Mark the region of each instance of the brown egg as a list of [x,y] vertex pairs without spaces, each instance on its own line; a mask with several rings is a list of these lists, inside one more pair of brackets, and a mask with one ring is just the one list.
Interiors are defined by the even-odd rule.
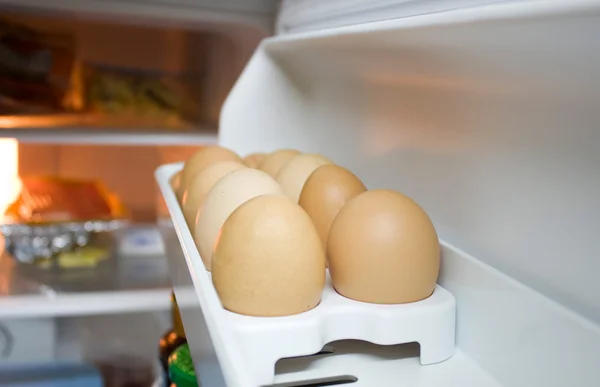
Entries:
[[216,162],[208,166],[194,176],[190,182],[182,197],[182,208],[186,222],[193,236],[194,230],[196,216],[210,190],[221,178],[234,171],[247,168],[246,166],[238,162],[232,161]]
[[182,171],[180,170],[172,176],[169,182],[172,189],[176,192],[178,191],[178,189],[180,182]]
[[243,160],[231,150],[218,146],[210,146],[208,147],[203,147],[192,155],[185,163],[182,172],[178,192],[178,198],[180,202],[187,187],[191,180],[195,175],[206,167],[214,163],[224,161],[235,161],[243,164]]
[[229,217],[222,228],[213,259],[212,280],[224,307],[233,312],[254,316],[281,316],[297,314],[311,309],[319,304],[325,281],[325,255],[317,233],[310,219],[300,206],[283,197],[267,195],[251,199],[236,209]]
[[[249,168],[246,168],[231,172],[222,178],[210,189],[202,206],[196,217],[193,237],[197,247],[207,270],[211,271],[211,262],[215,241],[223,224],[229,215],[239,206],[248,200],[257,196],[272,194],[283,196],[283,192],[277,182],[270,176],[264,172]],[[243,240],[238,242],[244,244]]]
[[434,290],[439,273],[440,259],[439,241],[433,224],[422,208],[410,198],[398,192],[387,190],[372,190],[360,194],[347,202],[333,222],[330,230],[327,247],[330,274],[336,291],[346,297],[359,301],[382,304],[394,304],[414,302],[429,297]]
[[297,204],[304,184],[313,171],[322,165],[333,164],[330,160],[323,156],[316,154],[301,154],[292,159],[281,168],[276,177],[277,182],[281,185],[283,191],[290,199]]
[[267,173],[273,177],[275,177],[281,168],[289,161],[296,156],[300,154],[300,152],[296,150],[288,149],[283,149],[274,152],[266,156],[264,160],[259,164],[258,169],[259,169]]
[[265,153],[253,153],[244,157],[244,161],[247,166],[251,168],[258,168],[258,165],[265,159],[266,155]]
[[299,200],[300,206],[305,210],[312,220],[318,232],[325,249],[330,228],[333,221],[346,202],[355,196],[367,190],[363,183],[353,174],[348,170],[342,167],[332,164],[326,164],[316,169],[309,177],[303,187]]

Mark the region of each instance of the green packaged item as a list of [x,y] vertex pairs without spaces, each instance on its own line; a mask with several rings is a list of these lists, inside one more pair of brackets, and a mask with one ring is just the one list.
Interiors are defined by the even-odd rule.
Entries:
[[188,344],[186,343],[177,348],[171,355],[168,361],[169,373],[169,377],[172,383],[171,387],[197,387],[198,385],[195,371]]
[[167,386],[170,386],[170,379],[168,376],[168,367],[169,358],[174,351],[182,345],[187,342],[180,314],[174,293],[172,291],[171,296],[171,309],[173,328],[164,334],[161,338],[159,344],[159,354],[162,367],[167,380]]

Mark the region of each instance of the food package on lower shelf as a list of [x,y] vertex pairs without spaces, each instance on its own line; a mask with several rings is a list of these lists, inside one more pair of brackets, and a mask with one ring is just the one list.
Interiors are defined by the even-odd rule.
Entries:
[[136,69],[118,68],[92,64],[85,64],[86,109],[90,112],[139,120],[146,118],[161,121],[161,125],[170,127],[180,121],[184,97],[184,90],[183,83],[177,76],[155,72],[146,72]]
[[[8,208],[0,225],[0,231],[5,237],[5,249],[20,262],[30,263],[50,260],[62,257],[69,252],[75,252],[88,244],[93,233],[112,231],[121,227],[127,223],[127,212],[118,197],[97,181],[89,180],[66,179],[54,177],[21,177],[22,188],[18,197]],[[89,258],[89,252],[85,256]]]
[[90,180],[69,179],[54,177],[21,177],[22,189],[17,200],[7,210],[7,216],[21,223],[53,223],[98,220],[110,220],[125,217],[125,209],[116,195],[112,194],[100,181]]

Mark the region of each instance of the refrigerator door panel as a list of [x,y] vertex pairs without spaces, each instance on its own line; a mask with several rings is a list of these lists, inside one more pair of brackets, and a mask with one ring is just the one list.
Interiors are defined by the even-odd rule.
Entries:
[[302,32],[381,21],[449,11],[471,7],[487,5],[497,3],[515,1],[532,1],[530,0],[374,0],[284,0],[281,5],[276,24],[276,29],[279,34]]
[[[599,375],[589,361],[600,353],[600,286],[596,276],[600,269],[596,245],[598,230],[600,180],[596,178],[599,159],[597,127],[600,117],[595,101],[600,97],[600,44],[596,38],[600,17],[599,1],[511,2],[380,22],[286,35],[264,41],[229,95],[221,114],[220,142],[242,154],[288,147],[324,154],[359,175],[369,188],[395,188],[418,200],[431,215],[442,239],[477,257],[477,265],[486,264],[520,282],[519,288],[539,295],[502,298],[505,291],[486,293],[484,283],[460,277],[453,260],[446,260],[442,281],[475,288],[481,298],[499,306],[483,314],[502,323],[505,347],[500,351],[491,325],[462,332],[458,339],[459,347],[505,385],[526,386],[537,380],[551,386],[563,386],[566,375],[582,377],[581,385],[594,386]],[[459,310],[475,310],[475,299],[458,293],[458,327],[469,316]],[[545,310],[550,315],[541,319],[523,310]],[[555,336],[555,352],[545,346]],[[471,320],[476,325],[485,323],[484,318]],[[535,307],[524,302],[535,299]]]

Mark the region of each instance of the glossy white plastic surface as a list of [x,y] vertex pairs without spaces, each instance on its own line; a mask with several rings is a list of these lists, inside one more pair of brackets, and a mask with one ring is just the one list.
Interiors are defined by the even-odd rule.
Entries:
[[[243,154],[286,147],[324,154],[357,174],[369,188],[396,188],[417,200],[431,216],[441,238],[477,257],[478,261],[444,259],[445,274],[441,283],[455,293],[457,300],[458,346],[507,386],[539,385],[561,387],[577,377],[577,385],[596,386],[600,376],[592,363],[600,354],[599,336],[600,310],[600,260],[597,252],[600,212],[599,146],[600,52],[600,1],[551,1],[504,2],[495,5],[279,37],[264,41],[227,99],[221,115],[220,143]],[[519,285],[481,263],[486,263],[526,285]]]
[[[401,386],[420,387],[502,387],[462,351],[458,350],[453,357],[442,363],[424,367],[419,364],[418,357],[418,347],[409,345],[397,346],[375,346],[366,342],[354,341],[341,341],[332,344],[335,354],[292,359],[287,359],[278,363],[276,368],[277,374],[275,387],[307,386],[314,387],[309,381],[313,381],[319,387],[327,384],[318,382],[331,380],[332,374],[343,380],[345,375],[360,375],[357,381],[351,384],[342,384],[341,387],[397,387]],[[298,380],[305,381],[299,385]]]
[[597,359],[600,352],[600,327],[592,322],[485,264],[451,245],[445,244],[442,253],[442,267],[439,283],[454,293],[457,300],[457,343],[464,352],[505,386],[518,387],[545,386],[558,387],[571,385],[573,378],[577,378],[577,386],[596,387],[600,379],[600,370],[597,366]]
[[[381,345],[389,345],[418,342],[420,346],[420,364],[425,365],[439,363],[450,358],[454,352],[455,340],[455,301],[451,294],[439,286],[429,299],[414,303],[403,305],[376,305],[357,302],[341,296],[336,292],[328,279],[321,303],[314,309],[299,315],[275,318],[256,318],[227,312],[223,324],[224,329],[227,323],[233,331],[244,356],[245,366],[252,370],[258,385],[274,383],[274,367],[278,359],[311,355],[317,353],[329,342],[348,339],[357,339]],[[360,379],[362,375],[356,371],[352,374]]]
[[533,1],[531,0],[283,0],[277,21],[277,32],[282,33],[290,33],[353,25],[370,22],[410,17],[426,14],[450,11],[474,6],[513,1]]
[[383,187],[401,190],[418,201],[433,218],[440,236],[579,313],[600,323],[600,260],[597,253],[600,185],[596,166],[600,165],[599,138],[600,112],[596,103],[600,97],[600,39],[600,1],[566,1],[516,2],[274,38],[264,41],[233,89],[222,110],[220,143],[244,153],[287,147],[324,154],[357,174],[371,188]]
[[[420,362],[424,365],[439,363],[451,357],[454,352],[455,338],[455,300],[451,294],[439,286],[429,298],[415,303],[396,305],[380,305],[364,303],[348,299],[339,295],[328,280],[319,305],[310,311],[292,316],[266,318],[245,316],[224,310],[212,285],[210,274],[204,268],[192,236],[183,219],[183,214],[170,185],[171,177],[182,168],[182,163],[161,166],[156,173],[158,183],[173,221],[178,231],[178,238],[187,260],[195,263],[187,270],[195,270],[191,274],[196,280],[194,286],[204,316],[210,315],[215,322],[215,331],[208,332],[210,336],[232,337],[235,345],[224,348],[225,353],[237,352],[242,359],[235,367],[247,369],[250,377],[247,381],[248,385],[264,385],[273,383],[275,364],[279,359],[311,355],[320,351],[329,342],[348,339],[362,340],[382,345],[390,345],[415,342],[420,344]],[[171,267],[183,264],[175,254],[168,254],[171,259]],[[357,370],[353,376],[363,378]],[[200,297],[199,283],[203,290]]]

